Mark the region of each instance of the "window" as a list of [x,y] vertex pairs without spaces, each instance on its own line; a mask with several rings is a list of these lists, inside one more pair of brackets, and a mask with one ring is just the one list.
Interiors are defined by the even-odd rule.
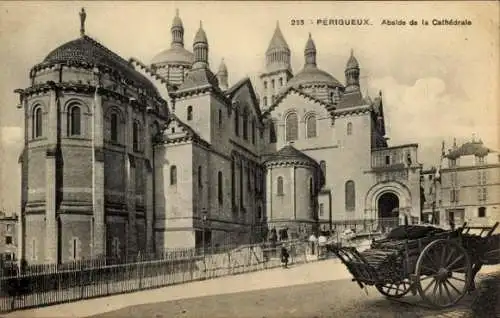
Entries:
[[202,168],[200,165],[198,168],[198,187],[201,188],[202,188]]
[[236,178],[235,164],[235,160],[233,157],[231,164],[231,194],[232,204],[235,205],[236,203],[236,199],[235,195],[236,193],[236,182],[235,178]]
[[244,169],[243,165],[243,161],[241,161],[240,170],[239,191],[240,189],[240,206],[243,207],[244,203],[244,190],[243,192],[244,184],[244,180],[243,182],[244,176],[243,169]]
[[72,256],[73,260],[77,260],[78,258],[78,240],[75,238],[73,238],[72,241]]
[[270,81],[272,82],[271,83],[272,89],[275,89],[275,83],[274,79]]
[[266,96],[264,97],[263,98],[263,103],[264,107],[267,107],[268,101]]
[[307,127],[307,138],[312,138],[316,137],[317,133],[316,132],[316,119],[315,115],[310,115],[307,119],[306,125]]
[[252,119],[251,128],[251,132],[252,144],[256,145],[255,144],[255,135],[256,133],[255,128],[256,124],[255,126],[255,121],[256,120]]
[[459,189],[451,189],[450,192],[450,202],[459,202]]
[[36,106],[33,112],[33,138],[37,138],[42,137],[42,132],[43,134],[42,128],[43,124],[42,120],[43,120],[42,108],[40,106]]
[[319,216],[322,217],[324,216],[324,205],[325,204],[321,203],[319,205]]
[[191,121],[193,118],[193,108],[192,106],[188,106],[187,109],[187,121]]
[[452,167],[456,167],[456,159],[449,159],[449,165],[450,169]]
[[133,126],[133,151],[135,152],[139,151],[139,123],[136,121],[134,121]]
[[35,239],[33,239],[32,242],[31,255],[31,259],[33,260],[37,260],[37,243]]
[[330,97],[332,104],[335,100],[334,94],[332,91],[330,94]]
[[479,207],[478,210],[478,217],[482,217],[481,218],[486,216],[486,208],[484,207]]
[[116,113],[112,113],[111,116],[111,134],[110,138],[112,142],[117,143],[118,141],[118,123],[119,125],[118,118],[118,114]]
[[388,156],[387,154],[385,157],[385,163],[386,165],[390,165],[390,160],[391,162],[390,158],[389,154]]
[[75,105],[69,108],[68,116],[67,121],[67,131],[69,136],[81,135],[81,110],[79,106]]
[[264,81],[264,89],[267,89],[268,86],[267,83],[268,85],[267,81]]
[[481,201],[486,201],[487,199],[487,188],[485,187],[482,187],[478,188],[478,200]]
[[5,237],[5,244],[7,245],[12,244],[12,236],[8,235]]
[[6,231],[9,232],[12,230],[12,225],[10,224],[6,224]]
[[279,81],[280,88],[281,87],[283,86],[283,78],[280,78]]
[[222,119],[223,121],[222,116],[222,110],[219,110],[218,113],[218,124],[219,128],[222,127]]
[[246,109],[245,108],[243,115],[243,138],[244,140],[248,140],[248,113]]
[[347,211],[354,211],[355,209],[355,185],[354,181],[350,180],[346,182],[345,187],[345,206]]
[[283,177],[279,176],[277,179],[277,195],[281,195],[280,196],[284,195],[283,182]]
[[314,187],[313,178],[311,178],[313,177],[309,178],[309,186],[310,196],[310,200],[312,201],[314,197],[315,188]]
[[272,122],[270,125],[269,130],[270,134],[269,139],[270,137],[270,143],[275,143],[277,142],[276,129],[275,124]]
[[222,204],[223,202],[223,176],[221,171],[219,171],[218,174],[218,200],[219,204]]
[[352,124],[350,121],[347,125],[347,135],[352,135]]
[[275,99],[276,101],[276,96],[273,94],[271,97],[271,101],[274,105]]
[[257,210],[257,220],[261,220],[262,216],[262,208],[259,206]]
[[286,118],[286,141],[290,141],[297,140],[298,138],[298,118],[296,113],[290,113]]
[[170,185],[176,185],[177,183],[177,168],[174,164],[174,166],[171,166],[170,171]]
[[172,127],[171,129],[171,133],[174,134],[175,132],[175,127]]
[[323,176],[323,178],[326,178],[326,163],[323,159],[321,162],[320,160],[320,166],[321,172]]
[[479,165],[484,165],[485,163],[485,157],[483,156],[476,156],[476,164]]
[[118,237],[113,237],[112,244],[112,255],[116,258],[120,258],[120,242]]
[[236,108],[234,115],[235,116],[234,119],[235,135],[238,136],[239,136],[239,114],[237,109]]

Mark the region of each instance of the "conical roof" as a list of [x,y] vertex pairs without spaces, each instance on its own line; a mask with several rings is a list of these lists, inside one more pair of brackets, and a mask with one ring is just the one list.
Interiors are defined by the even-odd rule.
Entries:
[[354,56],[353,51],[351,48],[351,53],[346,66],[346,69],[355,68],[359,68],[359,64],[356,58]]
[[306,44],[305,51],[306,52],[312,51],[316,51],[316,49],[314,41],[313,41],[311,33],[309,33],[309,37]]
[[218,74],[228,74],[227,66],[226,65],[224,59],[222,59],[218,70]]
[[200,26],[196,34],[193,42],[194,44],[199,43],[208,43],[207,37],[205,31],[204,31],[202,26],[202,22],[200,20]]
[[270,155],[264,162],[269,163],[279,161],[300,161],[305,162],[314,166],[317,166],[318,164],[316,161],[301,151],[297,149],[290,144],[287,144],[274,154]]
[[287,50],[289,51],[289,47],[282,33],[278,23],[277,23],[273,36],[270,42],[267,50],[266,53],[276,50],[282,49]]
[[183,24],[181,19],[179,15],[179,11],[180,10],[176,9],[176,14],[173,20],[171,28],[183,28]]

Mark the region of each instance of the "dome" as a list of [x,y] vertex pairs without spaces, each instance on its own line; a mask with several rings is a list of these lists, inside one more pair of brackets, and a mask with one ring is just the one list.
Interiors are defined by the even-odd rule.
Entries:
[[485,156],[489,153],[493,151],[492,150],[483,145],[484,144],[480,141],[474,141],[470,142],[467,142],[458,148],[452,151],[446,155],[447,158],[454,159],[458,158],[462,156],[467,156],[472,155],[481,157]]
[[313,166],[317,166],[318,165],[316,161],[304,153],[292,146],[292,145],[288,144],[283,147],[278,151],[274,154],[270,155],[265,161],[267,163],[287,161],[298,161],[309,164]]
[[295,87],[307,85],[320,84],[324,84],[329,86],[338,87],[344,87],[341,83],[330,74],[318,68],[311,65],[308,65],[305,67],[288,82],[287,87]]
[[192,65],[194,58],[194,54],[181,46],[172,46],[172,47],[161,52],[154,57],[151,64],[173,64]]
[[116,54],[88,36],[84,36],[66,43],[51,51],[40,65],[58,64],[85,63],[92,65],[105,66],[110,68],[115,71],[121,73],[126,77],[134,82],[138,86],[151,91],[158,95],[157,89],[148,79],[138,72],[125,60]]
[[351,50],[351,54],[346,65],[346,69],[357,68],[359,68],[359,64],[356,58],[354,57],[353,50]]

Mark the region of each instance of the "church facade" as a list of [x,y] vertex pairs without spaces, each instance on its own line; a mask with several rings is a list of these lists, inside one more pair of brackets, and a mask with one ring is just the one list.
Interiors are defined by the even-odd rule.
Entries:
[[184,45],[184,26],[177,12],[171,28],[172,46],[159,54],[147,65],[135,59],[125,60],[85,34],[86,13],[81,11],[81,36],[57,48],[30,71],[31,87],[18,90],[25,119],[25,147],[20,159],[22,166],[22,233],[21,255],[32,263],[62,262],[105,255],[125,259],[140,253],[161,253],[164,249],[213,246],[231,243],[246,243],[265,236],[265,229],[286,230],[290,238],[330,228],[335,221],[401,217],[412,223],[420,218],[420,165],[417,159],[418,144],[387,146],[382,93],[373,98],[362,95],[359,79],[361,70],[353,52],[346,56],[345,84],[319,67],[316,45],[311,35],[305,41],[303,68],[294,74],[291,65],[291,51],[279,26],[274,31],[265,57],[266,71],[260,75],[262,90],[258,95],[248,77],[229,86],[228,69],[223,60],[217,72],[213,73],[208,62],[210,54],[208,36],[200,23],[190,52]]

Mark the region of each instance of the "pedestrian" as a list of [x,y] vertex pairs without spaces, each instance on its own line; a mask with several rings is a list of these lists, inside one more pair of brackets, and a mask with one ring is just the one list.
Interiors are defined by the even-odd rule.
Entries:
[[289,254],[285,246],[282,246],[281,251],[281,262],[283,267],[286,268],[287,268],[289,256]]

